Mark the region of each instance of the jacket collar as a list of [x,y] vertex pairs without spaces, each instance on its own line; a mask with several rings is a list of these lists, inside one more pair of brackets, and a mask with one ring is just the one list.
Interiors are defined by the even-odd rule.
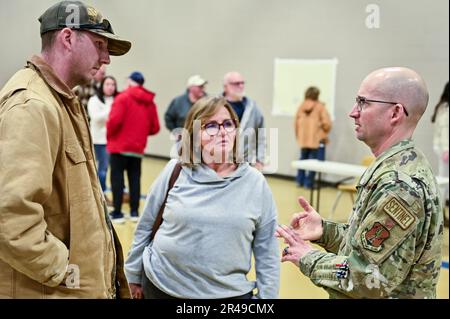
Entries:
[[410,148],[414,148],[415,144],[411,139],[405,139],[395,144],[378,156],[374,163],[365,171],[360,180],[358,184],[361,185],[366,185],[379,166],[387,159],[404,150]]
[[67,99],[71,100],[76,97],[74,93],[55,73],[51,66],[44,61],[43,58],[37,55],[33,55],[27,62],[28,66],[36,70],[43,78],[46,83],[54,90]]

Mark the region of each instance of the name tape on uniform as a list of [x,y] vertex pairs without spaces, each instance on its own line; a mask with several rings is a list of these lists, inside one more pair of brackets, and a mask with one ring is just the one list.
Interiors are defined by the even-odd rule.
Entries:
[[403,230],[405,230],[411,226],[414,222],[416,218],[413,214],[408,211],[396,198],[392,198],[384,205],[383,209],[394,221],[398,223]]

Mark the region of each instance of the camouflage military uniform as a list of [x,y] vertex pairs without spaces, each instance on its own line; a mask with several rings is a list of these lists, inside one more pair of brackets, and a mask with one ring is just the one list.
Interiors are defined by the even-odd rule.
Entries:
[[305,255],[300,261],[300,270],[318,286],[325,288],[332,298],[435,298],[441,262],[441,246],[443,235],[443,225],[442,210],[436,181],[429,164],[422,152],[417,149],[411,140],[404,140],[384,152],[364,173],[357,186],[357,199],[347,225],[324,221],[324,235],[316,243],[325,248],[327,252],[315,250]]

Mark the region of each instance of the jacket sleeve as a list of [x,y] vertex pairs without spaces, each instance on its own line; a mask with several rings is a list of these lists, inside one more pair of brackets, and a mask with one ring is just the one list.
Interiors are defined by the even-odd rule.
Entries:
[[152,104],[150,107],[150,127],[148,135],[154,135],[158,133],[160,129],[160,125],[157,111],[157,107],[156,104],[152,103]]
[[115,135],[120,131],[121,126],[126,110],[127,105],[126,104],[126,98],[120,93],[115,99],[112,105],[106,125],[107,127],[107,138],[113,137]]
[[332,124],[329,114],[325,106],[325,105],[322,104],[322,109],[320,117],[321,127],[322,130],[326,133],[327,133],[331,130]]
[[299,123],[299,118],[301,114],[301,105],[303,104],[300,104],[297,110],[296,115],[294,121],[294,127],[296,139],[298,139],[299,133],[299,128],[300,130]]
[[434,151],[441,155],[443,151],[444,152],[449,150],[449,110],[448,103],[439,104],[437,112],[433,130],[433,147]]
[[177,125],[176,124],[177,115],[176,114],[176,107],[175,105],[176,101],[177,100],[173,99],[170,104],[166,112],[165,111],[165,116],[164,116],[166,128],[170,131],[174,130],[175,129]]
[[[391,297],[393,292],[404,280],[412,267],[420,256],[421,252],[416,250],[420,240],[423,224],[419,219],[423,219],[423,208],[419,203],[420,195],[405,183],[390,183],[378,188],[369,201],[365,217],[359,224],[354,236],[348,239],[350,249],[346,255],[338,255],[315,250],[311,251],[300,259],[300,270],[318,286],[333,290],[352,298],[382,298]],[[401,207],[403,219],[399,223],[390,218],[387,212],[395,205],[397,211]],[[405,194],[412,194],[418,200],[410,201],[411,207],[398,195],[398,190],[406,190]],[[434,260],[428,265],[424,265],[423,271],[429,271],[429,278],[433,276],[432,272]],[[400,224],[407,220],[408,224]]]
[[253,249],[255,260],[256,281],[258,290],[256,298],[269,299],[273,299],[278,297],[279,289],[280,265],[280,257],[277,239],[274,235],[277,225],[277,213],[276,206],[268,186],[265,185],[263,195],[263,208],[262,217],[258,226],[256,227],[253,245]]
[[442,151],[449,151],[449,109],[448,105],[447,105],[446,109],[444,105],[443,109],[444,108],[443,114],[444,112],[443,119],[440,120],[441,142],[442,147]]
[[145,248],[149,245],[152,228],[164,199],[167,192],[169,180],[177,161],[176,159],[172,159],[166,166],[162,172],[155,181],[151,187],[145,203],[143,214],[137,226],[134,236],[132,246],[129,252],[128,257],[125,263],[125,273],[129,283],[141,284],[141,281],[143,273],[143,253]]
[[264,126],[264,117],[262,113],[260,111],[258,107],[256,107],[257,111],[257,128],[255,128],[257,131],[257,161],[261,163],[265,163],[266,155],[266,129]]
[[449,151],[449,126],[448,117],[447,120],[446,124],[443,129],[443,150],[445,151]]
[[61,283],[65,275],[68,265],[68,250],[65,244],[48,231],[46,222],[44,218],[44,204],[49,197],[52,190],[53,168],[57,157],[60,143],[60,123],[56,114],[52,113],[44,103],[36,100],[29,100],[22,104],[18,104],[8,108],[0,116],[0,259],[8,264],[17,271],[42,284],[53,287]]
[[323,233],[322,237],[318,240],[312,242],[319,245],[328,251],[328,252],[337,253],[340,245],[348,228],[348,224],[337,223],[330,221],[323,221],[322,226],[323,224]]

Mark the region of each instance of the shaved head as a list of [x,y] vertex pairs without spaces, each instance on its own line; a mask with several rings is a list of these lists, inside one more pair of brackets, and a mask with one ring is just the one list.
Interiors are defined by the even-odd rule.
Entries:
[[428,93],[426,85],[423,79],[414,71],[408,68],[400,67],[389,67],[376,70],[370,73],[363,81],[358,91],[358,97],[368,100],[361,104],[358,99],[349,115],[355,122],[355,129],[356,137],[367,144],[371,149],[373,154],[377,156],[395,144],[403,140],[411,138],[419,121],[426,109],[428,102]]
[[419,75],[412,69],[401,67],[389,67],[376,70],[371,73],[365,78],[363,82],[370,87],[375,94],[391,101],[400,103],[405,107],[410,115],[409,122],[415,126],[425,111],[428,103],[429,96],[426,84],[420,75]]

